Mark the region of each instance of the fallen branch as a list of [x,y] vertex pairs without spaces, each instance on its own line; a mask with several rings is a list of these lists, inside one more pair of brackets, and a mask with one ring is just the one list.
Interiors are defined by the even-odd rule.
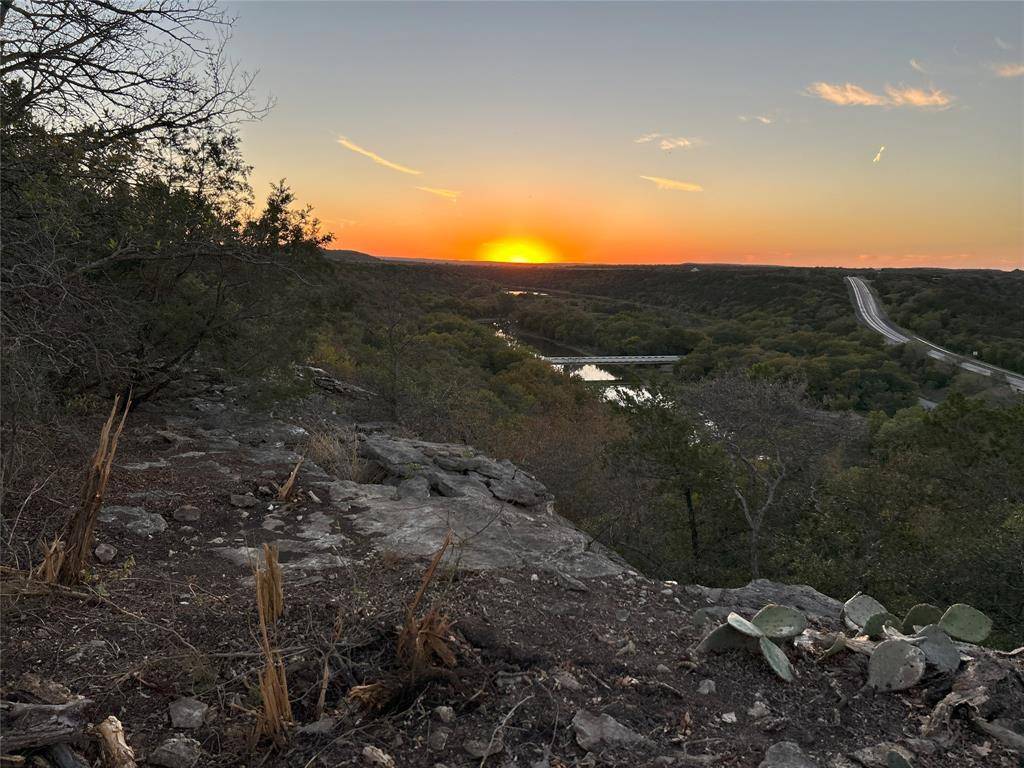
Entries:
[[136,768],[137,765],[133,749],[126,743],[124,729],[122,724],[115,716],[110,715],[94,729],[101,739],[101,748],[106,765],[110,768]]
[[0,701],[0,719],[3,735],[3,749],[13,752],[72,741],[85,736],[89,723],[85,711],[94,703],[90,699],[78,698],[63,704],[39,704],[5,701]]

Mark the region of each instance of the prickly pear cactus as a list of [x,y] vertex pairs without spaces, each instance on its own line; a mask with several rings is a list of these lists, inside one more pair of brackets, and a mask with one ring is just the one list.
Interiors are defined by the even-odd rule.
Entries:
[[925,672],[925,655],[919,648],[903,640],[887,640],[877,646],[871,656],[868,668],[868,685],[880,691],[894,691],[907,689],[918,683]]
[[764,635],[772,640],[780,640],[789,639],[802,633],[807,626],[807,617],[803,612],[787,606],[769,604],[762,608],[753,618],[751,623],[759,629]]
[[913,606],[907,613],[902,622],[902,632],[908,635],[916,633],[916,628],[938,623],[941,618],[943,611],[933,604],[921,603]]
[[865,594],[857,593],[844,604],[843,613],[844,619],[855,629],[862,629],[871,617],[881,613],[887,613],[886,607],[870,596]]
[[758,638],[762,637],[764,634],[761,629],[735,612],[731,612],[727,617],[728,624],[736,630],[751,637]]
[[720,653],[735,650],[741,650],[754,651],[757,647],[756,639],[738,631],[728,624],[722,624],[710,632],[698,645],[696,650],[701,653]]
[[960,666],[960,653],[947,633],[938,625],[932,624],[922,628],[915,637],[922,638],[917,645],[925,655],[927,663],[941,672],[948,673],[955,672]]
[[867,620],[863,627],[863,632],[872,639],[878,639],[884,637],[884,628],[886,625],[896,627],[900,627],[901,623],[900,619],[892,614],[887,612],[883,612],[874,615]]
[[794,674],[793,669],[785,653],[774,643],[766,637],[761,637],[758,642],[761,652],[774,672],[782,679],[788,682],[792,682],[794,678]]
[[992,629],[992,622],[985,614],[966,604],[958,603],[949,607],[939,620],[938,625],[952,637],[970,643],[980,643],[986,639]]

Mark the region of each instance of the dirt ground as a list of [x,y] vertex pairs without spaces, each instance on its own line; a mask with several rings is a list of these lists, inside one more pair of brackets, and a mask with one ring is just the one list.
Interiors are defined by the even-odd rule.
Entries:
[[[697,659],[691,649],[705,631],[691,619],[702,603],[684,588],[629,572],[570,585],[551,572],[466,571],[443,561],[423,604],[438,606],[455,626],[446,643],[455,651],[456,666],[414,676],[395,660],[396,635],[427,568],[427,561],[379,550],[340,513],[330,527],[345,541],[340,563],[311,572],[285,568],[285,612],[273,635],[284,657],[295,723],[285,746],[253,740],[262,668],[251,569],[224,559],[215,549],[224,542],[257,546],[271,533],[259,524],[260,511],[275,504],[264,488],[287,477],[290,445],[263,441],[281,460],[270,463],[216,429],[216,421],[191,427],[197,403],[183,399],[138,409],[130,418],[105,503],[141,506],[167,520],[166,531],[139,536],[115,525],[100,524],[96,539],[118,549],[111,564],[93,563],[81,587],[35,594],[4,588],[2,621],[3,689],[10,694],[27,672],[58,683],[91,700],[92,723],[115,714],[141,762],[167,739],[179,733],[200,742],[200,766],[337,766],[366,764],[365,747],[377,747],[400,767],[549,766],[760,765],[770,745],[791,740],[822,767],[857,765],[850,753],[888,741],[908,748],[915,768],[1019,765],[1015,754],[957,722],[948,744],[919,741],[921,723],[950,686],[944,679],[902,693],[873,695],[863,690],[867,659],[852,653],[819,663],[799,649],[787,649],[798,677],[791,685],[777,679],[760,657],[738,652]],[[52,533],[76,501],[79,466],[70,465],[24,509],[4,562],[25,564],[42,535]],[[572,719],[582,710],[610,716],[642,738],[585,750],[578,743]],[[208,706],[203,725],[187,730],[171,728],[167,705],[181,697],[195,697]],[[392,695],[382,711],[366,711],[345,698],[354,686],[384,681]],[[275,516],[299,519],[322,508],[308,495],[314,477],[302,471],[294,501],[274,509]],[[185,503],[199,507],[199,520],[178,523],[172,512]],[[231,503],[231,494],[254,494],[259,506],[243,509]],[[322,720],[316,714],[326,668],[327,682]],[[95,745],[86,741],[80,752],[95,760]],[[697,691],[705,680],[715,681],[712,694]]]

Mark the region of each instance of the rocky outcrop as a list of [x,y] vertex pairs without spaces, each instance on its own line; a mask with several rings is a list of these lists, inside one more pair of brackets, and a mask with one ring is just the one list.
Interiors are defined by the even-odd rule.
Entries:
[[383,433],[362,435],[359,451],[362,458],[374,462],[385,474],[384,483],[398,484],[417,477],[425,480],[432,492],[444,497],[477,496],[493,495],[497,499],[522,506],[533,506],[550,500],[551,496],[540,482],[508,460],[497,461],[481,454],[474,449],[464,445],[446,444],[398,438]]
[[701,609],[702,617],[724,619],[731,611],[754,612],[769,604],[786,605],[797,609],[812,617],[839,621],[843,606],[841,602],[821,593],[807,585],[790,585],[757,578],[745,586],[732,589],[707,587],[699,585],[686,586],[687,592],[707,604]]

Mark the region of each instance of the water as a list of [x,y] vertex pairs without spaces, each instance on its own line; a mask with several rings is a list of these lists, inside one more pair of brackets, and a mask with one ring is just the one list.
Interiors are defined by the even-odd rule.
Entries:
[[[552,365],[552,367],[563,372],[568,367],[568,374],[588,382],[593,382],[603,386],[605,399],[621,403],[626,396],[644,399],[651,396],[645,388],[626,384],[616,384],[621,381],[620,377],[608,370],[594,364],[587,364],[582,366],[574,366]],[[522,332],[512,333],[496,325],[494,333],[512,346],[525,345],[545,356],[578,356],[582,354],[580,350],[565,346],[545,338]]]

